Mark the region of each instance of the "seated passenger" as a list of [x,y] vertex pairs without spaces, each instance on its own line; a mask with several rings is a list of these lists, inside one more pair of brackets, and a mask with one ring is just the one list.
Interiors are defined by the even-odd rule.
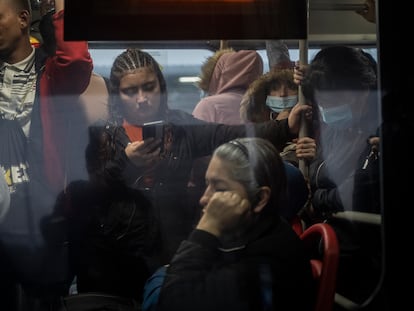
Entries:
[[99,127],[92,127],[90,131],[91,139],[86,151],[87,169],[90,175],[89,181],[80,180],[70,183],[66,189],[58,196],[53,214],[43,219],[42,227],[45,238],[51,248],[67,243],[68,247],[69,269],[69,274],[61,292],[66,295],[73,278],[76,277],[76,289],[79,294],[94,292],[133,299],[137,304],[141,303],[143,286],[150,273],[151,269],[147,260],[157,246],[157,234],[155,230],[154,217],[151,204],[139,190],[128,188],[112,179],[105,172],[105,167],[112,151],[110,135],[103,129]]
[[244,138],[231,141],[220,146],[214,152],[206,173],[207,187],[199,202],[204,206],[203,214],[195,229],[186,240],[182,242],[166,270],[165,279],[162,286],[157,307],[157,311],[172,310],[224,311],[241,310],[313,310],[315,288],[308,256],[301,241],[290,225],[280,218],[279,211],[286,199],[286,181],[285,168],[277,150],[267,140],[259,138]]

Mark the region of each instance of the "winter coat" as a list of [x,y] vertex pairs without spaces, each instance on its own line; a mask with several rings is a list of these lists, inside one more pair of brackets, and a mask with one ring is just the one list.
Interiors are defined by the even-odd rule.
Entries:
[[315,289],[308,256],[304,249],[302,242],[288,223],[268,217],[255,225],[246,243],[228,250],[215,236],[204,231],[195,230],[187,240],[183,241],[167,269],[166,276],[161,291],[157,310],[192,310],[207,311],[211,310],[220,311],[292,310],[303,311],[313,309],[313,305]]

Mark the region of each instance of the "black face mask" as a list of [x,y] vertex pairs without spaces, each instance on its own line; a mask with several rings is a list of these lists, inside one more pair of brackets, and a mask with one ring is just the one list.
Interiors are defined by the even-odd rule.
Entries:
[[54,55],[56,50],[56,42],[54,28],[53,21],[52,17],[56,10],[52,10],[48,12],[41,18],[39,25],[39,30],[42,37],[43,42],[42,47],[46,52],[49,55]]

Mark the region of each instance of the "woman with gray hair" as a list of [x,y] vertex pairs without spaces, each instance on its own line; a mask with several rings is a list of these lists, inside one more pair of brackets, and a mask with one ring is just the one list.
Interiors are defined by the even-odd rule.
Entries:
[[240,138],[221,145],[214,152],[206,173],[207,187],[199,202],[203,207],[203,214],[195,229],[186,240],[182,242],[166,271],[165,280],[161,289],[157,310],[215,310],[219,311],[244,310],[312,310],[314,290],[309,258],[298,235],[293,231],[292,227],[279,216],[279,208],[285,203],[286,187],[286,177],[283,162],[274,146],[266,140],[259,138]]

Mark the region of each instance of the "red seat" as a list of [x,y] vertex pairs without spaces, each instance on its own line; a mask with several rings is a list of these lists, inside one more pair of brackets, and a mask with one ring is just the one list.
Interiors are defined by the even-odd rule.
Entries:
[[339,243],[335,232],[329,224],[325,223],[315,223],[304,230],[300,237],[305,243],[312,256],[311,260],[312,272],[314,277],[317,282],[317,294],[314,311],[332,311],[333,307],[336,288],[336,281],[339,256]]

